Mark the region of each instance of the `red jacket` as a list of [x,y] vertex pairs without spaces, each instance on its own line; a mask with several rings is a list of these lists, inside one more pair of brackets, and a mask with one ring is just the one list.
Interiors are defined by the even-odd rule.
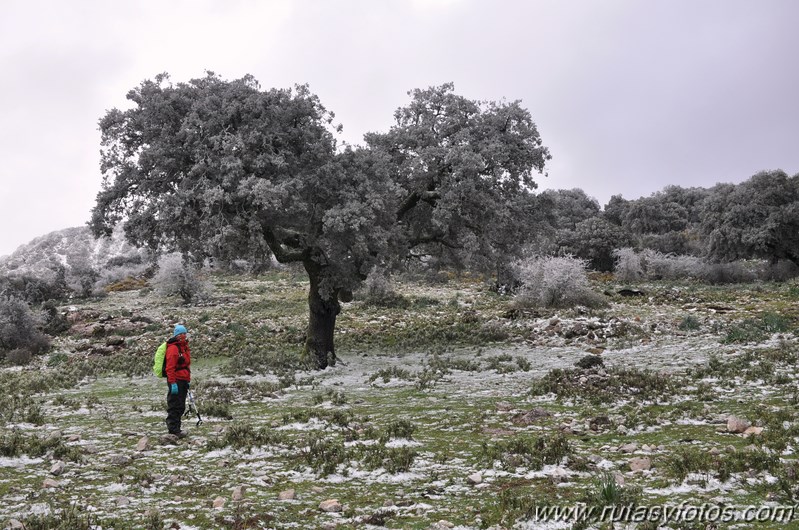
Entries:
[[165,356],[166,362],[166,370],[167,383],[171,384],[177,381],[191,381],[190,364],[191,362],[189,344],[185,337],[175,337],[167,341],[167,347]]

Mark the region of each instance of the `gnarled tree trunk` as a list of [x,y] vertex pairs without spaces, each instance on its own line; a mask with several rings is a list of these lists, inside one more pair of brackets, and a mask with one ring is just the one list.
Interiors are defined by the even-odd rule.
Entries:
[[323,299],[319,291],[320,282],[322,278],[323,267],[312,261],[308,260],[303,263],[310,279],[309,298],[309,321],[306,342],[306,351],[315,361],[318,368],[323,369],[330,365],[335,365],[334,331],[337,316],[341,308],[338,298],[338,293],[334,292],[329,299]]

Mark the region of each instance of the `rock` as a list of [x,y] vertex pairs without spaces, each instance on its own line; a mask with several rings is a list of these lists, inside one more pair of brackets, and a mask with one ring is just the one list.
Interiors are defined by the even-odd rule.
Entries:
[[522,413],[514,415],[511,421],[517,425],[528,425],[534,423],[539,419],[552,416],[552,414],[544,409],[540,408],[533,408],[532,410]]
[[90,443],[84,446],[83,447],[83,451],[88,454],[96,454],[100,451],[99,450],[95,444]]
[[149,439],[146,435],[140,439],[139,440],[136,446],[136,451],[141,452],[145,451],[150,448],[149,447]]
[[109,459],[110,463],[116,466],[126,466],[131,462],[131,458],[123,455],[112,455]]
[[751,436],[754,435],[759,435],[763,432],[764,428],[762,427],[758,427],[752,426],[748,428],[743,432],[743,433],[745,437]]
[[625,484],[625,479],[621,472],[615,471],[613,474],[614,479],[617,485],[623,487]]
[[467,483],[474,485],[480,484],[483,482],[483,478],[481,472],[477,472],[472,474],[467,477]]
[[117,506],[125,506],[130,505],[131,501],[128,497],[122,496],[120,496],[115,499]]
[[125,339],[121,337],[109,337],[106,341],[106,346],[111,347],[116,347],[124,345]]
[[57,481],[53,479],[48,478],[43,481],[42,486],[42,487],[46,489],[49,488],[56,488],[60,487],[60,482]]
[[291,500],[295,499],[295,490],[293,489],[286,489],[288,490],[281,491],[278,496],[278,500]]
[[735,446],[733,445],[729,445],[725,447],[725,451],[729,453],[733,453],[737,452],[737,450]]
[[751,423],[744,419],[739,418],[733,415],[730,415],[727,420],[727,431],[733,433],[744,433],[750,426],[751,428]]
[[81,436],[77,434],[74,434],[67,437],[67,442],[76,442],[80,440],[81,438]]
[[630,460],[629,463],[630,470],[634,472],[638,471],[649,470],[652,464],[650,458],[646,457],[635,457]]
[[51,475],[57,476],[61,475],[63,473],[65,466],[64,462],[60,461],[56,461],[51,467],[50,472]]
[[25,525],[21,522],[18,520],[14,519],[10,519],[7,523],[7,529],[12,530],[25,529]]
[[591,347],[586,350],[588,354],[589,353],[595,356],[597,356],[601,354],[605,351],[605,348],[601,347]]
[[48,434],[46,441],[51,442],[58,440],[62,438],[62,434],[60,430],[55,430]]
[[501,402],[497,402],[495,405],[496,410],[502,412],[513,410],[514,406],[510,403],[502,401]]
[[638,444],[634,442],[622,445],[619,449],[620,452],[627,453],[632,453],[638,450]]
[[717,448],[714,447],[709,450],[709,454],[713,456],[717,456],[721,454],[721,451]]
[[221,497],[216,497],[213,502],[213,509],[217,510],[221,510],[223,509],[225,504],[226,504],[226,499],[220,496]]
[[431,530],[446,530],[454,528],[455,526],[452,522],[445,520],[441,520],[430,526]]
[[313,486],[311,489],[312,492],[316,493],[320,493],[324,491],[324,488],[323,488],[319,486]]
[[336,499],[327,499],[329,500],[322,501],[319,505],[319,510],[330,513],[333,512],[339,512],[343,511],[343,507],[341,503]]
[[162,435],[159,439],[160,444],[163,445],[172,445],[177,444],[178,440],[178,436],[171,434],[165,434],[167,435]]
[[244,496],[245,486],[238,486],[233,488],[231,497],[233,501],[239,501],[243,500]]
[[588,420],[589,429],[593,431],[599,431],[603,426],[607,426],[611,424],[609,417],[605,415],[601,415]]

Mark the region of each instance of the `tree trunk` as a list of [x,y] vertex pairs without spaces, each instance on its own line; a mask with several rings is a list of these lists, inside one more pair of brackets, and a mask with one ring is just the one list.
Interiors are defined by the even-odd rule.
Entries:
[[310,281],[309,298],[309,321],[306,342],[306,351],[315,361],[318,369],[323,369],[335,365],[334,333],[336,318],[341,309],[336,292],[327,300],[323,299],[318,291],[323,271],[322,266],[310,261],[304,263]]

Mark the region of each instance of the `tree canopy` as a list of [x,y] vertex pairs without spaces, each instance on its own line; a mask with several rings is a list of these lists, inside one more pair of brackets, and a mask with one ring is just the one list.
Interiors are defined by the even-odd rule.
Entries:
[[177,250],[196,259],[212,256],[227,259],[273,256],[282,263],[301,262],[308,274],[310,318],[306,346],[322,368],[334,360],[333,331],[340,304],[376,264],[386,264],[412,253],[446,253],[468,262],[488,264],[509,243],[504,235],[528,205],[525,198],[535,186],[533,174],[542,171],[549,155],[529,114],[518,102],[478,102],[456,95],[452,84],[409,92],[411,103],[395,112],[395,123],[388,132],[366,134],[364,147],[337,147],[333,116],[307,88],[262,90],[252,76],[228,82],[209,72],[205,77],[173,85],[165,73],[127,93],[133,108],[108,111],[100,122],[104,182],[89,222],[95,234],[106,234],[121,222],[130,241],[156,249]]

